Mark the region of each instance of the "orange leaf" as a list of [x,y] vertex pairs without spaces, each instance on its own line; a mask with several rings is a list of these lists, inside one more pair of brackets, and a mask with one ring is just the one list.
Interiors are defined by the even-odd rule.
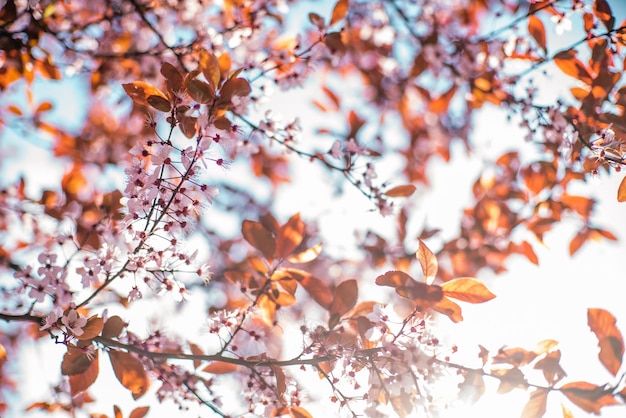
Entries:
[[409,275],[401,271],[389,271],[379,276],[375,279],[375,283],[380,286],[387,286],[396,288],[404,285],[408,281],[413,279]]
[[124,387],[131,391],[132,396],[135,400],[144,395],[149,388],[150,382],[142,363],[130,353],[117,350],[109,350],[109,357],[114,371],[117,378]]
[[549,391],[545,389],[538,389],[530,394],[530,397],[522,412],[521,417],[524,418],[539,418],[543,417],[546,411],[547,405],[547,396]]
[[160,96],[156,95],[150,95],[147,99],[148,104],[155,109],[164,112],[168,112],[171,110],[171,106],[170,102],[166,99]]
[[575,78],[589,85],[593,84],[593,78],[584,64],[576,58],[576,50],[572,49],[562,51],[555,55],[554,60],[555,63],[565,74]]
[[266,259],[270,260],[273,259],[276,248],[276,241],[272,233],[264,227],[261,223],[247,220],[244,220],[242,224],[242,232],[245,240],[262,253]]
[[560,390],[570,401],[588,413],[592,413],[599,415],[603,406],[614,405],[618,403],[614,396],[610,394],[610,390],[592,384],[587,382],[583,382],[579,381],[566,384],[561,387]]
[[326,309],[329,309],[333,301],[333,293],[327,283],[320,279],[311,275],[310,273],[296,269],[286,269],[293,278],[298,281],[301,285],[317,303]]
[[106,338],[114,338],[120,335],[120,334],[127,325],[120,317],[116,315],[111,317],[107,319],[106,323],[104,323],[101,335]]
[[[197,345],[193,343],[189,342],[188,343],[189,347],[193,355],[197,355],[199,356],[204,355],[204,353],[202,349]],[[193,362],[194,368],[198,368],[201,362],[202,361],[198,359],[194,359]]]
[[602,21],[606,28],[610,31],[614,29],[615,19],[612,13],[610,6],[606,0],[595,0],[593,8],[595,15]]
[[434,282],[438,269],[438,262],[435,256],[422,240],[419,240],[419,247],[416,253],[416,257],[420,263],[424,277],[425,283],[430,285]]
[[125,91],[130,98],[137,104],[145,106],[149,106],[148,97],[153,96],[159,96],[166,100],[168,99],[163,92],[153,85],[146,82],[140,81],[135,81],[135,82],[124,84],[122,85]]
[[221,73],[218,61],[214,54],[210,53],[205,50],[201,50],[200,53],[200,61],[199,59],[200,68],[204,76],[209,83],[214,92],[219,85]]
[[166,83],[169,90],[173,92],[178,92],[182,90],[183,82],[183,77],[179,70],[174,66],[168,62],[164,62],[161,67],[160,71],[162,75],[166,78],[167,82]]
[[294,418],[313,418],[313,416],[306,410],[301,407],[297,406],[291,406],[290,409],[291,416]]
[[76,336],[77,339],[82,340],[89,340],[94,338],[100,334],[103,329],[104,322],[102,318],[95,315],[89,318],[85,326],[82,328],[83,332],[80,336]]
[[330,22],[328,26],[331,26],[344,18],[347,14],[349,10],[349,0],[339,0],[335,5],[332,13]]
[[141,418],[145,417],[148,412],[150,407],[148,406],[144,406],[142,407],[138,407],[136,408],[130,413],[129,418]]
[[276,241],[276,254],[278,258],[284,258],[290,255],[300,244],[303,238],[305,226],[301,219],[299,213],[289,218],[288,222],[281,227],[278,233]]
[[416,190],[416,186],[408,184],[410,185],[403,185],[397,186],[385,192],[384,194],[389,197],[408,197],[412,195]]
[[545,28],[541,19],[534,15],[530,15],[528,18],[528,30],[530,34],[537,43],[537,44],[545,53],[546,49],[546,33]]
[[602,363],[615,377],[621,367],[625,349],[622,334],[616,326],[616,321],[615,317],[605,310],[601,309],[588,309],[588,324],[591,330],[595,334],[598,339],[598,344],[600,348],[599,358]]
[[455,302],[444,296],[432,309],[440,313],[449,317],[453,322],[457,323],[462,321],[463,319],[461,307]]
[[276,390],[280,398],[281,397],[282,397],[286,391],[287,387],[286,382],[286,378],[284,373],[281,367],[277,366],[271,366],[271,368],[275,376],[276,382]]
[[310,262],[314,260],[318,257],[321,252],[323,244],[319,243],[314,246],[298,253],[288,257],[287,260],[291,263],[306,263]]
[[72,396],[84,391],[90,387],[95,381],[99,373],[98,356],[97,350],[91,362],[88,367],[82,373],[78,374],[73,374],[69,376],[69,380],[71,392]]
[[574,255],[582,246],[589,237],[590,233],[591,232],[587,229],[582,229],[571,241],[569,247],[569,251],[570,255]]
[[237,370],[239,366],[234,364],[218,361],[216,361],[208,365],[203,368],[202,371],[213,374],[226,374],[231,373]]
[[65,354],[61,366],[61,371],[63,375],[69,375],[80,374],[87,370],[91,364],[92,360],[82,349],[73,345],[68,345],[68,350]]
[[358,288],[356,280],[350,279],[339,284],[335,289],[333,301],[329,309],[330,317],[329,323],[334,325],[329,325],[331,328],[338,323],[340,317],[354,307],[356,304],[358,296]]
[[626,177],[624,177],[621,182],[619,186],[617,194],[617,198],[618,202],[622,202],[626,201]]
[[560,365],[560,360],[561,354],[560,350],[555,350],[555,351],[548,353],[544,358],[540,360],[535,364],[534,369],[541,370],[543,371],[543,374],[547,382],[551,385],[553,385],[562,379],[566,375],[565,372]]
[[479,281],[473,278],[458,278],[449,281],[442,284],[443,291],[446,296],[456,299],[475,304],[485,302],[495,298],[495,295],[488,290],[486,286]]
[[437,285],[430,285],[412,280],[410,280],[404,285],[396,288],[396,293],[403,297],[413,300],[417,305],[424,309],[434,306],[440,301],[441,301],[444,295],[441,287]]

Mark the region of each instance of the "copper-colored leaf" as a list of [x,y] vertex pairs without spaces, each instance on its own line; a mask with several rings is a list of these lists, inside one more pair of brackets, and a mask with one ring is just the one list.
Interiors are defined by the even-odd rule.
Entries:
[[171,108],[171,104],[170,104],[169,100],[157,95],[150,95],[147,99],[148,104],[155,109],[164,112],[170,112]]
[[563,418],[574,418],[574,416],[571,411],[562,404],[561,403]]
[[261,223],[248,220],[244,220],[242,224],[242,232],[246,241],[262,253],[266,259],[270,260],[273,259],[276,251],[276,241],[272,233],[264,227]]
[[598,339],[598,344],[600,348],[599,358],[602,363],[615,377],[621,367],[625,349],[622,334],[616,326],[616,320],[614,316],[607,311],[602,309],[588,309],[588,324]]
[[394,271],[389,271],[379,276],[375,279],[375,283],[380,286],[387,286],[396,288],[404,285],[408,281],[413,279],[409,275],[401,271],[393,270]]
[[462,321],[463,319],[461,307],[456,303],[448,298],[444,296],[432,309],[440,313],[449,317],[453,322],[457,323]]
[[196,102],[204,104],[208,104],[212,102],[215,96],[208,83],[196,79],[192,79],[187,84],[187,91],[190,97]]
[[142,364],[136,357],[129,353],[117,350],[109,350],[109,357],[115,374],[120,383],[131,392],[133,399],[137,399],[145,394],[149,388],[150,382]]
[[[201,356],[205,354],[203,350],[196,344],[189,342],[188,343],[189,347],[193,355]],[[202,361],[198,359],[194,359],[193,362],[194,368],[198,368],[201,362]]]
[[579,381],[566,384],[561,387],[560,390],[570,401],[588,413],[593,413],[599,415],[601,412],[601,408],[605,406],[619,404],[612,393],[603,387],[597,386],[587,382]]
[[509,364],[515,367],[522,366],[529,363],[534,360],[538,355],[532,351],[529,351],[519,347],[514,347],[512,348],[502,348],[498,351],[497,355],[493,357],[492,362],[495,364]]
[[612,11],[607,1],[608,0],[595,0],[593,9],[595,14],[603,23],[607,29],[607,30],[612,31],[614,28],[615,21],[615,17],[613,16]]
[[547,405],[547,396],[549,391],[545,389],[537,389],[530,394],[530,397],[522,412],[521,417],[524,418],[539,418],[543,417],[546,411]]
[[530,15],[528,18],[528,30],[530,34],[536,42],[537,44],[545,53],[546,49],[546,32],[542,20],[535,15]]
[[349,9],[349,0],[339,0],[335,5],[332,13],[329,25],[331,26],[336,23],[345,18],[348,13]]
[[276,240],[276,256],[279,258],[285,258],[290,255],[299,246],[303,239],[305,226],[301,219],[299,214],[296,214],[290,218],[287,223],[280,227]]
[[305,271],[294,269],[286,269],[294,279],[296,279],[300,284],[318,304],[327,309],[329,309],[333,300],[333,293],[327,283]]
[[232,78],[225,82],[220,91],[220,101],[225,103],[229,103],[233,96],[247,96],[251,93],[251,88],[249,82],[242,78]]
[[313,417],[308,411],[301,407],[297,406],[291,406],[290,409],[290,413],[293,418],[313,418]]
[[338,285],[335,290],[334,293],[333,301],[329,309],[331,319],[335,318],[337,320],[344,314],[353,308],[356,304],[358,296],[358,291],[357,280],[351,279],[343,282]]
[[468,371],[464,373],[464,378],[463,382],[459,384],[459,394],[461,399],[471,402],[475,402],[479,400],[481,396],[485,393],[485,389],[486,389],[483,376],[481,371]]
[[73,345],[68,345],[68,350],[65,354],[61,366],[61,371],[63,375],[69,375],[80,374],[84,372],[90,365],[92,361],[91,357],[82,349]]
[[138,407],[136,408],[130,413],[129,418],[142,418],[146,416],[150,408],[149,406],[144,406],[142,407]]
[[576,58],[576,50],[572,49],[568,49],[570,50],[562,51],[555,55],[554,60],[555,63],[565,74],[575,78],[589,85],[593,84],[593,79],[587,68],[580,60]]
[[502,394],[507,393],[516,388],[522,388],[524,389],[528,387],[528,385],[523,373],[518,367],[514,367],[512,368],[505,368],[495,369],[491,371],[491,374],[498,377],[500,382],[497,393]]
[[289,262],[298,264],[301,263],[306,263],[310,262],[314,260],[318,257],[321,252],[323,244],[319,243],[314,246],[305,250],[290,256],[287,259]]
[[238,370],[239,366],[235,364],[228,363],[219,361],[215,361],[208,365],[203,368],[202,371],[213,374],[226,374],[231,373]]
[[416,186],[408,184],[410,185],[402,185],[394,187],[391,189],[385,192],[384,194],[389,197],[408,197],[412,195],[416,190]]
[[479,281],[473,278],[458,278],[449,281],[442,284],[443,291],[446,296],[452,298],[475,304],[485,302],[495,298],[495,295],[489,291],[485,285]]
[[419,247],[416,253],[416,257],[420,263],[424,277],[425,283],[430,285],[434,282],[438,269],[438,262],[435,256],[432,252],[426,245],[423,241],[419,240]]
[[286,382],[286,377],[281,367],[277,366],[271,366],[271,368],[274,374],[276,381],[276,390],[279,397],[282,397],[286,391],[287,387]]
[[620,183],[617,194],[617,198],[618,202],[622,202],[626,201],[626,177],[624,177]]
[[73,374],[69,376],[69,380],[71,392],[72,396],[84,391],[90,387],[95,381],[99,372],[98,353],[97,350],[91,362],[87,368],[82,372],[78,374]]
[[173,92],[178,92],[182,90],[183,82],[183,77],[179,70],[174,66],[168,62],[164,62],[161,67],[160,71],[162,75],[166,78],[166,84],[169,90]]
[[547,382],[551,385],[553,385],[559,381],[567,375],[560,365],[560,360],[561,354],[560,350],[556,350],[547,354],[544,358],[540,360],[535,364],[534,369],[542,370],[544,376]]
[[88,319],[86,325],[82,328],[83,332],[80,336],[76,336],[77,339],[82,340],[89,340],[94,338],[102,332],[104,323],[102,318],[95,315]]
[[106,338],[114,338],[118,337],[126,326],[126,323],[118,316],[112,316],[104,323],[101,335]]
[[443,290],[439,285],[430,285],[412,280],[411,280],[396,289],[396,293],[403,297],[410,299],[423,309],[429,308],[435,306],[440,301],[441,301],[444,295]]
[[588,229],[584,228],[576,234],[570,242],[569,247],[569,251],[570,255],[574,255],[582,246],[587,240],[589,238],[590,232]]
[[214,91],[219,85],[221,73],[218,61],[214,54],[210,53],[205,50],[200,50],[200,58],[199,62],[201,71],[213,90]]
[[122,85],[125,91],[130,98],[137,104],[145,106],[149,106],[148,97],[153,96],[159,96],[166,100],[168,99],[163,92],[153,85],[146,82],[140,81],[135,81],[135,82],[124,84]]

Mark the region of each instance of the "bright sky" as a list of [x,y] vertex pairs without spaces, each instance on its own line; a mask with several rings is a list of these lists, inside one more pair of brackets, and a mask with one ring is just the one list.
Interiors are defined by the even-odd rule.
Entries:
[[[593,306],[606,309],[618,318],[618,326],[626,334],[626,305],[623,301],[625,279],[621,262],[624,256],[626,235],[625,206],[616,202],[616,190],[623,175],[601,176],[581,189],[581,193],[592,193],[600,199],[595,212],[595,222],[615,232],[620,241],[586,244],[572,259],[567,252],[567,246],[575,230],[572,224],[563,225],[546,235],[545,246],[535,247],[541,264],[537,267],[520,258],[513,258],[507,263],[508,273],[497,276],[478,275],[498,297],[483,305],[462,305],[465,321],[453,325],[446,317],[440,320],[440,337],[451,344],[458,344],[467,354],[468,363],[474,362],[479,343],[494,353],[503,345],[518,346],[531,349],[542,339],[559,340],[562,356],[561,364],[568,374],[567,381],[586,380],[599,384],[612,381],[612,377],[597,360],[597,342],[587,326],[586,309]],[[295,174],[294,186],[286,186],[276,201],[277,214],[283,219],[298,211],[306,219],[318,219],[327,250],[354,254],[353,227],[367,226],[385,233],[394,228],[393,218],[382,219],[375,213],[367,211],[368,205],[358,193],[346,186],[344,195],[334,200],[332,209],[328,204],[333,188],[317,165],[303,162]],[[483,144],[472,158],[466,158],[458,148],[449,164],[438,163],[431,166],[432,189],[420,189],[413,199],[421,199],[418,206],[432,227],[442,227],[444,235],[453,233],[460,218],[459,209],[469,202],[471,184],[481,166],[480,158],[497,156],[509,146],[503,139],[523,136],[516,128],[503,122],[494,127],[495,109],[480,113],[476,121],[476,141]],[[38,183],[32,183],[33,188],[55,185],[63,169],[50,163],[50,156],[38,146],[30,145],[7,129],[0,138],[0,152],[17,151],[21,157],[0,160],[4,181],[8,182],[23,172]],[[65,350],[47,342],[28,345],[23,349],[20,367],[24,368],[24,383],[30,393],[20,393],[17,408],[22,408],[49,390],[49,383],[58,380],[60,358]],[[487,394],[474,406],[460,405],[444,414],[444,418],[488,416],[519,416],[528,395],[518,389],[507,395],[494,395],[499,382],[487,380]],[[111,414],[110,405],[114,402],[122,407],[125,416],[135,407],[144,403],[135,404],[114,379],[106,357],[101,357],[101,375],[92,391],[102,403],[101,412]],[[65,114],[80,115],[82,106],[79,90],[73,96],[66,93],[66,88],[78,88],[80,84],[72,82],[62,87],[63,93],[49,83],[36,90],[37,99],[73,97],[57,106]],[[556,395],[550,398],[547,417],[560,416],[560,398]],[[626,413],[623,407],[604,409],[603,418],[622,418]],[[277,109],[287,119],[294,108],[289,100],[283,100]],[[302,120],[305,130],[310,132],[321,123],[319,118]],[[189,304],[192,319],[204,315],[197,305]],[[585,414],[565,399],[564,404],[579,418]],[[237,180],[237,165],[223,176],[228,180]],[[145,315],[143,311],[124,315],[132,323],[134,314],[138,322]],[[178,413],[174,406],[158,406],[160,412]],[[544,85],[561,89],[569,80],[564,82]],[[171,329],[180,329],[181,325],[162,321]],[[23,416],[18,411],[3,418]],[[50,416],[36,413],[29,416]]]

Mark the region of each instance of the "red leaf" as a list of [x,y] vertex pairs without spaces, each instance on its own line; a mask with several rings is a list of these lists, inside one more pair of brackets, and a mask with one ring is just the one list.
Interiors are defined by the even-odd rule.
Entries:
[[605,310],[601,309],[590,309],[588,311],[588,324],[591,330],[595,334],[598,339],[598,344],[600,348],[599,358],[602,363],[615,377],[621,367],[625,349],[622,334],[616,326],[616,321],[615,317]]

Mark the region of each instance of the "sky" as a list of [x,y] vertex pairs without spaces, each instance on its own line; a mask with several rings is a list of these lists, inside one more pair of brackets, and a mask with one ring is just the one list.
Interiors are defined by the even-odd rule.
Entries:
[[[559,341],[562,354],[561,364],[568,374],[567,381],[586,380],[600,384],[611,381],[612,377],[597,360],[597,341],[587,326],[586,309],[593,307],[606,309],[619,319],[617,325],[626,333],[626,305],[623,301],[626,284],[621,261],[626,250],[626,206],[617,202],[615,193],[624,174],[601,175],[579,190],[598,197],[594,220],[600,226],[607,227],[621,239],[617,243],[605,241],[587,244],[572,258],[566,251],[575,229],[575,222],[567,222],[546,236],[545,245],[535,246],[540,262],[538,267],[519,257],[513,257],[505,264],[509,272],[500,275],[482,274],[478,276],[497,297],[484,305],[462,305],[465,321],[453,325],[446,317],[438,321],[439,332],[445,342],[462,346],[468,362],[474,361],[479,343],[493,352],[505,345],[532,349],[540,340],[551,339]],[[460,217],[460,208],[469,204],[471,185],[485,157],[495,156],[512,146],[502,138],[522,138],[524,134],[512,123],[493,126],[494,117],[500,117],[497,109],[490,108],[480,113],[475,121],[475,141],[482,151],[469,157],[459,148],[454,149],[450,163],[436,162],[429,169],[432,187],[419,189],[414,199],[419,199],[418,209],[433,227],[441,227],[444,235],[453,233]],[[368,210],[362,196],[346,187],[344,195],[334,200],[332,209],[319,196],[331,196],[333,188],[330,182],[319,182],[324,175],[318,166],[303,163],[294,174],[297,186],[285,186],[276,201],[277,213],[283,218],[300,211],[305,219],[319,220],[321,234],[330,251],[355,255],[353,225],[366,226],[383,232],[395,227],[392,218],[382,218]],[[0,171],[4,174],[1,181],[9,182],[21,172],[36,180],[31,185],[33,189],[55,185],[64,168],[52,163],[41,139],[20,135],[6,129],[0,137]],[[47,344],[31,344],[24,347],[21,366],[25,367],[25,386],[32,392],[20,394],[20,406],[24,406],[49,389],[48,382],[56,380],[63,348],[54,346]],[[506,395],[494,395],[498,382],[487,379],[487,394],[474,405],[457,405],[444,414],[443,418],[457,418],[471,416],[491,416],[494,410],[502,416],[518,416],[529,394],[518,390]],[[65,97],[51,116],[70,123],[80,120],[85,107],[80,94],[66,94],[68,88],[80,92],[83,80],[76,78],[61,87],[48,83],[35,87],[37,100]],[[114,380],[103,355],[100,377],[92,392],[102,394],[110,390],[110,397],[101,396],[107,406],[113,397],[127,415],[135,405]],[[561,400],[578,418],[586,415],[558,395],[551,398],[546,417],[560,416]],[[287,119],[294,109],[289,98],[283,97],[277,110]],[[624,417],[624,407],[604,408],[602,418]],[[542,88],[561,90],[571,81],[562,78],[560,82],[545,83]],[[306,129],[313,129],[322,120],[313,117],[302,122]],[[223,175],[228,180],[237,181],[237,165]],[[625,15],[623,3],[612,1],[615,12]],[[7,158],[5,152],[18,153],[14,158]],[[176,409],[166,405],[165,410],[176,414]],[[565,37],[558,42],[570,43]],[[20,101],[18,92],[14,99]],[[117,183],[124,177],[116,177]]]

